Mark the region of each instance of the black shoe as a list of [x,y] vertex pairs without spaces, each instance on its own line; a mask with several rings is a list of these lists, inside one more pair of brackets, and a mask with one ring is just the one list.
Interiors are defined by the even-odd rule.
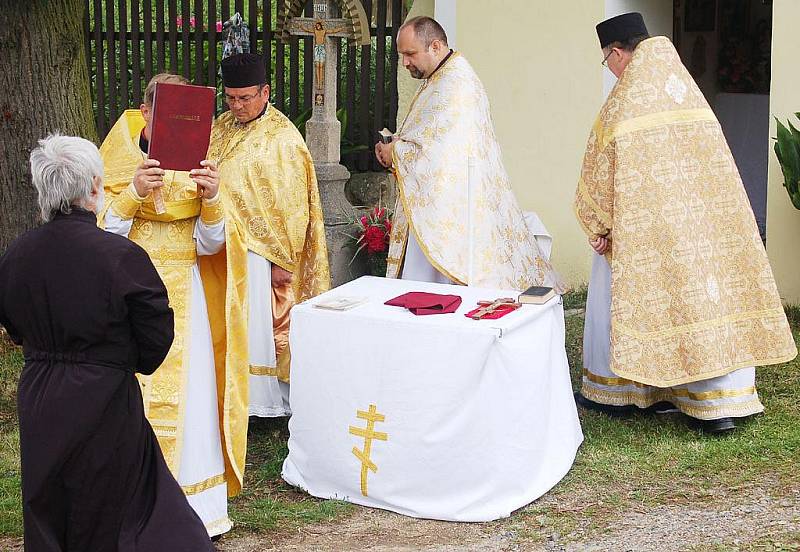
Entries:
[[729,417],[724,417],[722,418],[707,420],[700,420],[700,426],[703,431],[707,433],[718,434],[733,430],[736,426],[733,418]]
[[679,412],[679,410],[672,402],[666,401],[660,401],[644,409],[647,413],[654,414],[665,414],[670,413]]
[[634,406],[618,406],[602,404],[591,400],[585,397],[579,392],[575,392],[574,397],[576,404],[587,410],[592,410],[604,413],[609,416],[614,417],[622,417],[631,414],[634,410]]

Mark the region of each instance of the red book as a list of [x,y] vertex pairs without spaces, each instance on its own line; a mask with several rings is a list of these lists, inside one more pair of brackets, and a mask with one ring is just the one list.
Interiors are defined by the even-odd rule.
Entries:
[[210,140],[211,127],[214,113],[215,89],[210,87],[164,83],[157,83],[154,95],[151,134],[149,145],[148,158],[159,160],[161,169],[187,171],[200,167],[200,162],[206,158]]

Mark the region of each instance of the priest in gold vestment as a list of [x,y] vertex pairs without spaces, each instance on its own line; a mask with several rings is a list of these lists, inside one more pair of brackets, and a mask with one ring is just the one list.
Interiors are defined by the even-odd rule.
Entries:
[[[416,280],[464,284],[483,287],[524,290],[533,285],[551,286],[560,292],[564,291],[563,283],[548,262],[550,239],[535,215],[522,213],[510,186],[492,124],[487,96],[477,75],[462,55],[449,49],[445,32],[434,19],[418,16],[406,22],[398,32],[398,49],[404,64],[414,78],[424,80],[412,102],[408,115],[390,144],[376,143],[376,156],[383,166],[392,168],[397,181],[398,190],[387,263],[387,276]],[[474,190],[471,231],[468,227],[468,185],[471,177]]]
[[325,291],[331,286],[321,206],[313,162],[301,134],[286,117],[270,104],[264,59],[256,53],[240,53],[226,58],[221,62],[226,100],[230,110],[215,120],[208,157],[218,163],[221,186],[220,195],[226,218],[225,252],[200,260],[210,276],[204,275],[218,365],[225,365],[228,371],[249,375],[249,386],[234,398],[250,415],[264,417],[287,416],[291,411],[288,398],[290,358],[288,332],[292,305]]
[[755,366],[790,361],[797,352],[741,177],[716,118],[667,37],[649,38],[640,13],[617,16],[597,26],[605,63],[618,79],[596,121],[589,138],[575,200],[575,212],[595,251],[587,301],[582,388],[576,399],[582,406],[620,415],[634,408],[676,409],[699,421],[702,428],[713,433],[735,428],[735,419],[763,411],[755,386]]
[[[154,77],[146,88],[144,102],[140,109],[125,110],[100,147],[105,169],[106,209],[98,216],[99,224],[109,231],[128,237],[146,250],[167,288],[170,304],[175,314],[175,339],[165,361],[153,375],[140,377],[146,415],[153,428],[170,469],[211,537],[226,532],[232,527],[227,512],[227,498],[240,490],[247,426],[247,411],[238,413],[229,398],[231,391],[246,386],[246,380],[215,365],[209,320],[201,275],[197,262],[198,256],[215,254],[224,247],[226,226],[218,193],[219,182],[214,165],[206,161],[192,173],[161,170],[156,160],[146,159],[150,130],[153,97],[156,82],[187,83],[177,75],[162,74]],[[156,192],[162,195],[167,212],[157,215],[153,197]]]

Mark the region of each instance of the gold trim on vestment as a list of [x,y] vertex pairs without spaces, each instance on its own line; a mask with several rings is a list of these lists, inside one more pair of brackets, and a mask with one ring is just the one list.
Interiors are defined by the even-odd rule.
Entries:
[[197,256],[195,250],[182,250],[165,247],[148,248],[141,243],[139,243],[148,253],[151,258],[157,260],[162,266],[191,266],[195,264]]
[[277,376],[278,380],[284,383],[290,383],[291,348],[288,343],[283,352],[277,356]]
[[224,473],[221,473],[194,484],[188,485],[180,485],[185,495],[189,496],[197,494],[226,483]]
[[218,194],[214,199],[202,201],[202,205],[200,211],[200,219],[206,226],[213,226],[223,221],[224,217],[224,210]]
[[277,366],[271,367],[266,366],[262,366],[250,364],[249,369],[249,374],[257,376],[267,376],[278,377],[278,370]]
[[773,316],[782,316],[785,312],[781,309],[766,309],[762,310],[735,314],[685,325],[677,325],[667,329],[648,332],[641,332],[624,326],[618,323],[615,328],[620,332],[634,337],[640,339],[647,339],[667,337],[683,333],[697,331],[721,325],[745,320],[758,319]]
[[670,402],[683,413],[691,417],[699,419],[716,419],[724,417],[746,417],[761,412],[765,409],[757,396],[750,400],[743,402],[726,402],[715,405],[701,406],[676,399],[669,388],[651,388],[646,395],[629,391],[615,391],[598,389],[591,386],[587,386],[584,381],[581,390],[581,394],[588,399],[602,404],[614,406],[626,406],[633,405],[639,408],[647,408],[659,402],[665,401]]
[[200,198],[188,198],[176,200],[164,200],[166,211],[160,214],[155,212],[154,202],[150,201],[145,201],[137,214],[137,218],[141,218],[146,220],[160,222],[170,222],[197,217],[201,212],[201,202]]
[[[392,229],[390,233],[389,248],[387,258],[387,269],[385,275],[388,278],[400,278],[402,270],[408,239],[408,231],[406,215],[403,209],[399,191],[396,195],[392,225]],[[396,193],[398,188],[396,172],[394,169],[391,176],[394,178],[394,185]]]
[[[676,389],[669,388],[670,392],[673,396],[690,399],[696,401],[715,400],[725,398],[734,398],[756,394],[756,390],[755,385],[741,389],[719,390],[700,392],[693,392],[683,388]],[[624,378],[614,377],[606,377],[595,374],[584,368],[582,373],[583,377],[594,383],[607,386],[626,386],[631,385],[644,390],[649,389],[660,389]]]
[[[646,385],[661,387],[670,387],[698,381],[698,377],[703,380],[723,376],[740,369],[754,366],[755,365],[762,366],[785,363],[791,361],[797,356],[796,352],[781,357],[750,359],[732,364],[724,368],[708,372],[703,372],[701,376],[694,375],[675,378],[674,380],[644,381]],[[614,371],[621,376],[631,377],[635,375],[617,366]]]
[[[609,228],[612,228],[613,222],[611,215],[604,211],[591,196],[586,189],[586,182],[580,177],[578,185],[578,191],[581,197],[589,206],[602,224]],[[578,217],[579,222],[587,234],[592,232],[587,228],[582,219]],[[574,206],[573,210],[578,214]]]
[[[156,436],[167,437],[171,438],[175,436],[177,430],[177,426],[168,422],[161,422],[153,420],[151,422],[151,426]],[[144,387],[149,386],[145,382],[140,385],[144,388]]]
[[649,114],[622,121],[617,124],[607,131],[601,127],[601,132],[598,136],[598,142],[601,150],[613,141],[624,135],[632,132],[674,124],[698,122],[717,122],[716,116],[710,108],[665,111]]
[[113,212],[121,219],[126,221],[132,219],[136,214],[140,208],[144,199],[140,198],[136,192],[132,190],[133,186],[132,184],[127,187],[114,199],[112,207]]

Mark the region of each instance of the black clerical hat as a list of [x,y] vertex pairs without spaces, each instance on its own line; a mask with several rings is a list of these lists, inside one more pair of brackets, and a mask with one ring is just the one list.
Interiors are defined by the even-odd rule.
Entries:
[[243,88],[263,84],[267,82],[266,73],[266,67],[264,59],[261,55],[254,53],[239,53],[230,56],[222,60],[221,65],[224,86],[231,88]]
[[596,26],[596,29],[602,49],[614,42],[622,42],[632,37],[649,34],[641,14],[637,12],[631,12],[614,17],[602,22]]

